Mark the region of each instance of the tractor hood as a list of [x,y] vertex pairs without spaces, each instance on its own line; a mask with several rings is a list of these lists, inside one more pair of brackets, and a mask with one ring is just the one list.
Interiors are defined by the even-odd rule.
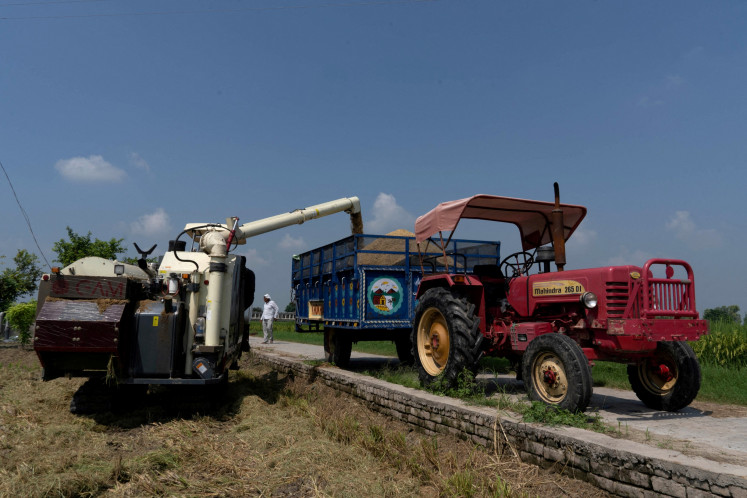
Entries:
[[[453,231],[462,218],[512,223],[519,228],[523,249],[529,250],[552,242],[552,213],[555,208],[555,203],[479,194],[468,198],[442,203],[416,220],[415,233],[417,243],[421,243],[433,235],[443,231]],[[585,216],[587,210],[583,206],[564,204],[559,204],[564,214],[563,238],[567,241]]]

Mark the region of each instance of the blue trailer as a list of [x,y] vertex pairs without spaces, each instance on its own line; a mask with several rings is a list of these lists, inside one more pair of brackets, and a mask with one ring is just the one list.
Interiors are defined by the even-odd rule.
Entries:
[[415,297],[422,275],[453,271],[470,274],[476,265],[496,265],[500,263],[500,242],[465,240],[451,240],[443,252],[435,243],[426,243],[419,252],[413,236],[357,234],[295,256],[292,263],[292,286],[296,308],[296,330],[300,332],[323,331],[325,354],[328,360],[339,366],[348,366],[352,346],[354,342],[390,340],[395,343],[400,362],[410,362],[412,358],[410,335],[416,304]]

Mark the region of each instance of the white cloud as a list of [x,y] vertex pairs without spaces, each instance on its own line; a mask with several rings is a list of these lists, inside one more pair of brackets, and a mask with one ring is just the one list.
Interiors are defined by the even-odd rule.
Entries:
[[373,219],[369,220],[364,223],[364,229],[366,233],[377,233],[382,234],[390,232],[397,229],[406,229],[410,231],[414,231],[414,225],[415,217],[397,204],[395,197],[390,194],[382,193],[378,194],[373,207]]
[[264,267],[269,267],[270,261],[262,256],[257,249],[251,248],[241,252],[246,258],[246,267],[253,269]]
[[636,104],[637,107],[644,108],[657,107],[663,105],[664,101],[660,99],[652,99],[646,96],[639,98]]
[[103,159],[101,155],[92,155],[87,158],[83,157],[76,157],[69,159],[60,160],[55,165],[55,169],[64,177],[72,181],[89,182],[119,182],[125,178],[126,173]]
[[279,248],[287,250],[297,251],[305,247],[306,247],[306,243],[302,237],[294,238],[286,233],[283,237],[278,244]]
[[671,89],[674,88],[681,86],[686,81],[679,75],[668,75],[666,78],[666,86]]
[[677,74],[665,75],[664,79],[657,82],[647,91],[647,95],[640,96],[636,102],[636,107],[647,109],[648,108],[653,108],[662,106],[668,103],[677,92],[678,88],[686,84],[686,80],[681,76]]
[[170,218],[163,208],[158,208],[155,212],[141,216],[138,220],[130,224],[130,228],[132,232],[137,234],[156,235],[170,232]]
[[706,249],[710,249],[721,246],[723,237],[716,229],[704,229],[698,228],[693,220],[692,220],[688,211],[677,211],[670,221],[666,223],[666,227],[669,231],[673,232],[676,237],[686,243],[690,248],[698,250]]
[[686,211],[677,211],[674,216],[666,225],[667,229],[674,231],[677,237],[681,239],[685,239],[695,231],[695,224],[690,218],[690,213]]
[[135,167],[144,171],[150,173],[151,169],[149,164],[136,152],[131,152],[129,155],[130,164]]
[[642,266],[647,261],[653,257],[651,253],[639,250],[631,251],[626,247],[621,247],[618,255],[611,257],[605,261],[604,265],[613,266],[618,266],[631,265]]
[[688,60],[698,58],[705,54],[705,50],[703,46],[696,46],[684,53],[682,56],[683,59]]
[[590,246],[595,242],[597,237],[597,233],[593,230],[587,229],[580,225],[573,233],[571,237],[568,242],[568,245],[575,248],[582,249],[586,248]]

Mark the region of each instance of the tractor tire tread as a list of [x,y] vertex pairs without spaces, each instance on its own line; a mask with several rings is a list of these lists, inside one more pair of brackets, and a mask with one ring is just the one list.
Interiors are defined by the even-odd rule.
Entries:
[[627,369],[628,376],[632,389],[638,398],[647,406],[653,409],[672,412],[677,411],[689,405],[695,398],[700,390],[701,382],[701,370],[697,357],[691,347],[686,342],[662,341],[657,344],[657,352],[671,356],[675,360],[679,374],[678,380],[669,392],[664,395],[651,392],[640,378],[640,373],[637,365],[629,365]]
[[[413,358],[418,370],[421,384],[427,386],[433,383],[437,377],[443,376],[445,385],[453,388],[457,385],[459,376],[465,368],[474,377],[477,371],[477,360],[481,348],[483,336],[479,331],[479,319],[474,316],[475,306],[466,297],[460,296],[445,288],[433,288],[424,293],[416,307],[411,336]],[[420,318],[426,310],[433,307],[438,308],[448,325],[450,340],[449,356],[443,371],[439,376],[433,377],[420,364],[417,341],[418,337],[418,326]]]
[[558,403],[552,406],[574,412],[583,412],[588,406],[591,400],[593,389],[592,375],[588,360],[579,345],[571,338],[565,335],[557,333],[549,333],[537,337],[531,341],[525,353],[522,363],[522,375],[529,398],[534,401],[546,402],[540,396],[537,388],[534,384],[534,377],[532,370],[536,356],[544,352],[554,352],[563,364],[565,376],[568,380],[568,388],[566,396]]

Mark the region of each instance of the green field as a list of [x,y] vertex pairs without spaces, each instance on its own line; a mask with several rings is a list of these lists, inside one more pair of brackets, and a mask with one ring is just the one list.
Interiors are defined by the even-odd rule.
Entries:
[[[747,327],[734,324],[716,323],[712,325],[710,335],[693,344],[694,349],[700,358],[702,374],[702,384],[697,400],[747,406],[747,376],[743,375],[747,366]],[[595,362],[592,372],[595,386],[630,389],[625,365],[608,362]],[[322,332],[308,333],[296,333],[293,322],[276,322],[274,331],[275,339],[319,345],[323,345],[323,336]],[[395,345],[389,341],[361,342],[353,346],[353,351],[396,357]],[[509,369],[508,361],[498,358],[484,358],[481,362],[482,369],[499,373],[507,373]],[[408,383],[416,382],[416,375],[397,375],[404,378],[400,383]],[[261,334],[259,322],[251,322],[250,329],[252,334]]]

